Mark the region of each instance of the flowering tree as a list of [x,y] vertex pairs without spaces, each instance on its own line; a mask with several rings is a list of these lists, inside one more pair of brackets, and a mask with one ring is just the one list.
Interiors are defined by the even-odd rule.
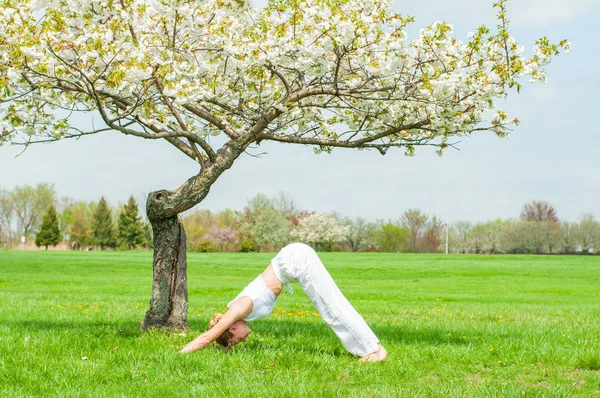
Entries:
[[[199,171],[175,190],[152,191],[147,200],[147,215],[153,227],[155,247],[153,293],[142,327],[186,327],[187,301],[185,234],[178,214],[203,201],[212,185],[251,144],[266,141],[313,145],[317,152],[341,148],[375,149],[384,154],[391,148],[402,148],[411,156],[417,146],[432,145],[440,151],[453,144],[453,138],[488,129],[503,137],[516,121],[498,109],[486,122],[485,113],[494,109],[494,99],[506,97],[511,88],[520,89],[519,78],[529,76],[532,81],[545,81],[544,67],[561,48],[569,49],[566,40],[554,45],[545,38],[536,41],[532,58],[523,58],[522,49],[508,33],[504,0],[497,1],[499,26],[495,33],[482,26],[465,41],[454,38],[451,25],[439,21],[423,29],[417,38],[408,42],[404,29],[413,19],[392,13],[389,0],[271,0],[263,11],[253,10],[246,0],[108,0],[0,0],[0,140],[25,145],[112,131],[142,138],[165,140],[198,164]],[[70,116],[77,112],[96,112],[104,122],[81,128],[71,123]],[[216,147],[207,140],[210,135],[224,135],[225,143]]]
[[219,251],[222,252],[225,245],[230,244],[236,243],[238,239],[238,232],[234,229],[230,227],[221,227],[214,225],[208,230],[206,235],[207,239],[215,243],[219,246]]
[[313,213],[300,218],[297,226],[292,231],[291,235],[298,240],[318,247],[331,244],[345,239],[350,232],[350,227],[342,225],[336,218],[324,213]]

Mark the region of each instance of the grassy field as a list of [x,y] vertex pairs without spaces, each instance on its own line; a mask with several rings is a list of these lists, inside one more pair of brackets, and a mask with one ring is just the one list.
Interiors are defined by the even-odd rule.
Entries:
[[6,252],[0,250],[0,396],[141,397],[196,397],[229,396],[258,397],[417,397],[526,397],[600,396],[600,257],[538,256],[460,256],[358,253],[324,253],[320,255],[343,292],[362,314],[389,351],[386,363],[363,364],[346,352],[296,284],[295,295],[282,294],[271,318],[251,323],[253,331],[248,343],[238,345],[226,353],[215,347],[187,356],[178,355],[178,349],[206,328],[208,320],[268,264],[271,254],[189,254],[190,332],[141,332],[137,329],[147,307],[151,282],[151,253]]

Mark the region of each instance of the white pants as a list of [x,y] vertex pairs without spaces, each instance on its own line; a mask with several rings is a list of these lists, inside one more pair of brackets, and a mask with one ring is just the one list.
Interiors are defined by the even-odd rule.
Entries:
[[314,250],[310,247],[301,243],[293,243],[283,248],[271,262],[275,274],[282,283],[298,282],[324,320],[336,334],[346,349],[354,355],[363,356],[377,351],[379,340],[360,315],[352,306],[339,289]]

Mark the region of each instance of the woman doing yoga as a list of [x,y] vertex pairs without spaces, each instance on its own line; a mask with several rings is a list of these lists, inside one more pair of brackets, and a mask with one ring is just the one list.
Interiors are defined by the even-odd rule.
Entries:
[[362,357],[361,361],[384,361],[388,354],[364,320],[343,295],[313,249],[302,243],[293,243],[283,248],[272,260],[269,266],[234,299],[228,305],[228,310],[224,315],[218,314],[209,322],[210,329],[182,348],[181,353],[189,353],[205,348],[214,341],[226,347],[245,341],[251,332],[247,322],[263,318],[271,314],[277,298],[285,283],[298,282],[324,320],[336,334],[344,346],[350,353]]

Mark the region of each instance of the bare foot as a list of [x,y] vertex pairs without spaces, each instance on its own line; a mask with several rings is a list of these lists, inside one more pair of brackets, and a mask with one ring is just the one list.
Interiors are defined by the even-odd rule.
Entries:
[[360,359],[360,362],[377,362],[384,361],[387,357],[387,352],[384,347],[380,344],[378,344],[380,348],[376,351],[370,354],[368,354],[364,356]]

